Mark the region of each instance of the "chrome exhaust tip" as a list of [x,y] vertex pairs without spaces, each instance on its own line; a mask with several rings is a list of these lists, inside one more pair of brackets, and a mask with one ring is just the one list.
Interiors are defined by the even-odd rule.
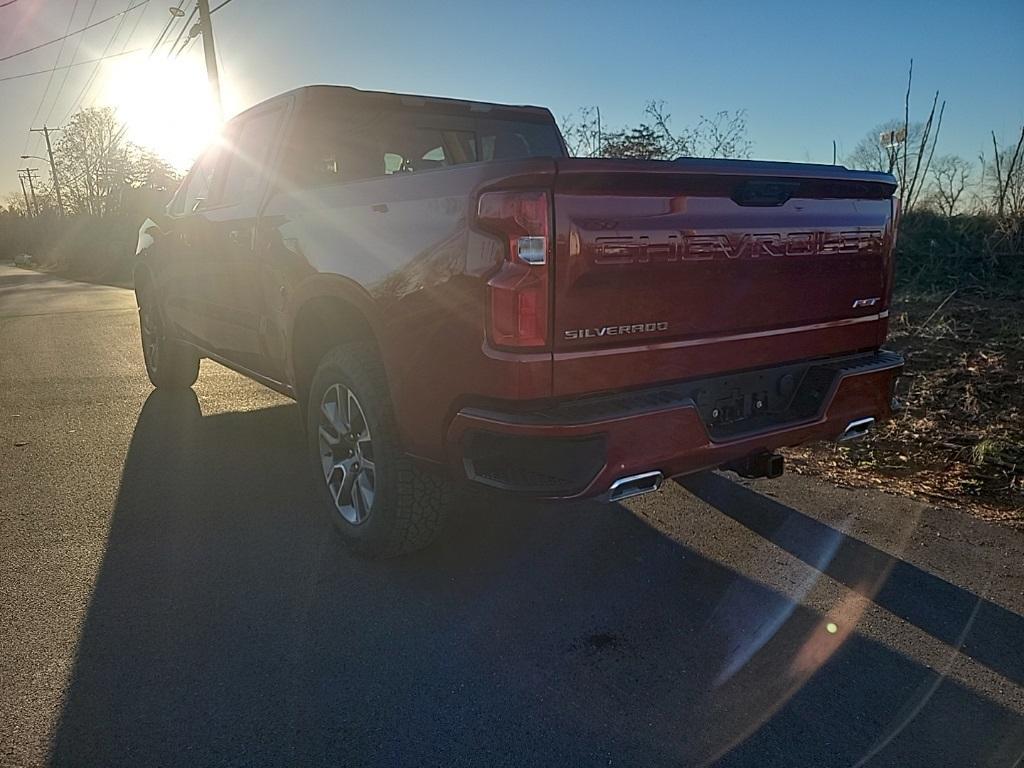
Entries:
[[837,439],[837,442],[845,442],[863,438],[876,422],[873,416],[852,421],[848,424],[842,433]]
[[611,485],[607,494],[607,501],[613,502],[655,491],[661,487],[664,477],[661,471],[651,471],[617,479]]

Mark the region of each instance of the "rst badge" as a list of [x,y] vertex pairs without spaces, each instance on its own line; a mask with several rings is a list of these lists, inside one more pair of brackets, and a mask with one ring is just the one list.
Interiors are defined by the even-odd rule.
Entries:
[[667,331],[670,323],[662,321],[655,322],[639,323],[627,325],[613,325],[589,328],[571,329],[563,331],[564,340],[578,340],[604,337],[609,336],[630,335]]

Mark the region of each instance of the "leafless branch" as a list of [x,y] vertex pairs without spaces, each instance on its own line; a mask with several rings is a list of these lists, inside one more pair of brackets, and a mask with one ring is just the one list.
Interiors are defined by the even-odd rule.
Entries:
[[[905,96],[904,135],[904,147],[901,179],[905,181],[907,177],[907,169],[908,155],[906,148],[909,142],[909,130],[910,126],[909,115],[909,107],[912,83],[913,69],[913,60],[911,57],[909,65],[908,80]],[[901,204],[905,203],[903,187],[901,184],[900,199]]]

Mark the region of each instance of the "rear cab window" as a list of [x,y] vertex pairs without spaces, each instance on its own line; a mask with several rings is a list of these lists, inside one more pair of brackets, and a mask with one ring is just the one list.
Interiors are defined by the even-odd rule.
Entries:
[[553,119],[521,117],[513,110],[507,110],[508,118],[498,119],[488,112],[475,113],[466,108],[445,110],[434,108],[433,104],[405,107],[347,98],[321,98],[301,105],[286,143],[282,172],[295,185],[306,188],[381,177],[419,173],[473,162],[541,157],[564,157],[566,153]]
[[565,155],[556,126],[548,124],[510,120],[480,120],[478,132],[480,148],[480,159],[486,161],[516,159],[531,157],[560,157]]

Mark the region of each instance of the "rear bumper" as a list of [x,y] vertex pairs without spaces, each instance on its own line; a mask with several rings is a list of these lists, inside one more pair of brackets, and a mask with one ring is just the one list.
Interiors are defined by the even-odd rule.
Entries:
[[898,354],[884,351],[863,355],[799,363],[802,381],[788,408],[769,418],[749,418],[749,430],[743,424],[724,426],[710,423],[710,407],[693,393],[741,385],[755,388],[793,371],[793,365],[773,367],[734,376],[686,382],[619,394],[578,399],[535,410],[466,408],[456,413],[447,433],[449,459],[458,473],[477,483],[540,498],[569,499],[603,495],[618,478],[656,470],[669,477],[717,467],[757,453],[819,440],[836,439],[853,420],[873,418],[878,422],[890,416],[894,382],[904,362]]

